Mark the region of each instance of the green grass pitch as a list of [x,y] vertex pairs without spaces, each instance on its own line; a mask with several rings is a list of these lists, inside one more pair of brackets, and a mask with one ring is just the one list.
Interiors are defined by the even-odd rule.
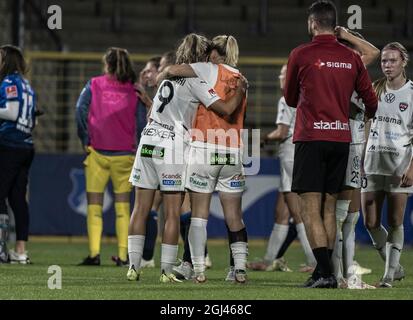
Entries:
[[[403,281],[395,283],[395,287],[391,289],[359,290],[304,289],[296,287],[305,281],[309,274],[298,273],[299,265],[304,262],[304,256],[298,243],[294,243],[285,256],[289,267],[295,271],[291,273],[279,272],[248,272],[249,282],[245,285],[241,285],[224,282],[228,265],[228,250],[227,242],[223,240],[208,240],[208,247],[213,264],[213,268],[207,271],[208,281],[204,284],[196,284],[190,281],[176,284],[159,284],[159,268],[145,269],[139,282],[130,282],[126,280],[127,267],[115,267],[110,257],[116,253],[115,243],[103,243],[101,252],[102,265],[98,267],[82,267],[76,266],[87,254],[87,244],[58,239],[52,241],[37,239],[29,243],[29,251],[33,265],[0,265],[0,299],[121,299],[188,300],[192,299],[203,300],[241,300],[268,299],[272,300],[285,299],[335,299],[339,300],[352,299],[358,300],[363,299],[413,299],[413,251],[411,247],[405,247],[401,260],[406,272],[406,277]],[[372,274],[363,276],[363,280],[370,284],[376,283],[384,271],[384,264],[371,246],[363,246],[356,249],[356,258],[360,264],[373,270]],[[52,265],[59,265],[62,270],[62,290],[52,290],[47,287],[49,276],[48,267]],[[252,240],[249,246],[249,258],[262,257],[265,249],[266,240]],[[159,242],[156,248],[156,262],[159,267]]]

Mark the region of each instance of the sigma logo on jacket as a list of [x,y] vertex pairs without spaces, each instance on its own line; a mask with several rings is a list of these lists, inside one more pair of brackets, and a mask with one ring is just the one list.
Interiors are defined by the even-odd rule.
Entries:
[[351,63],[337,62],[324,62],[320,60],[322,59],[318,59],[318,60],[314,65],[320,69],[321,71],[322,67],[332,68],[345,69],[352,69],[352,65]]

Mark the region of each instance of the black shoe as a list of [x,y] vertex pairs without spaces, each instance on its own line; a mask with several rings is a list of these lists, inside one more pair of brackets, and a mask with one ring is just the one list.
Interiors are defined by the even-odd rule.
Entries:
[[311,275],[306,281],[304,281],[306,282],[298,287],[304,288],[308,288],[312,286],[316,281]]
[[89,257],[91,256],[86,257],[80,264],[77,265],[82,266],[100,266],[100,256],[99,254],[94,257]]
[[331,277],[324,278],[322,277],[315,281],[309,288],[337,288],[338,286],[336,278],[333,276],[329,276]]
[[112,256],[112,261],[116,263],[116,266],[121,266],[119,267],[125,266],[129,266],[129,261],[128,256],[126,260],[122,260],[117,256]]

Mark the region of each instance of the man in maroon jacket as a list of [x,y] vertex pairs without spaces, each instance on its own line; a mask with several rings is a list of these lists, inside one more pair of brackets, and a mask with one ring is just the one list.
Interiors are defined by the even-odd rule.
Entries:
[[335,208],[337,195],[341,190],[346,170],[351,133],[349,125],[350,99],[355,90],[365,103],[367,118],[372,118],[377,108],[377,99],[372,87],[370,78],[359,56],[354,52],[338,42],[334,34],[337,14],[334,4],[329,1],[317,1],[310,6],[308,13],[308,31],[313,38],[312,42],[299,46],[292,51],[289,57],[284,95],[288,105],[297,109],[293,140],[295,148],[292,191],[299,193],[302,201],[302,214],[308,238],[317,262],[317,267],[312,276],[304,286],[314,288],[337,288],[337,283],[330,266],[330,262],[336,235],[336,227]]

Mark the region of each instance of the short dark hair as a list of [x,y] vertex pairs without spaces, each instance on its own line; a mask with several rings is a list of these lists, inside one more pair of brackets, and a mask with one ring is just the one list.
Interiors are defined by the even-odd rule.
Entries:
[[331,1],[325,0],[320,0],[315,2],[309,7],[308,12],[308,16],[314,18],[322,29],[334,29],[337,25],[337,10],[335,5]]
[[156,69],[158,69],[160,64],[161,56],[156,56],[151,58],[146,62],[149,63],[150,63],[154,65]]

